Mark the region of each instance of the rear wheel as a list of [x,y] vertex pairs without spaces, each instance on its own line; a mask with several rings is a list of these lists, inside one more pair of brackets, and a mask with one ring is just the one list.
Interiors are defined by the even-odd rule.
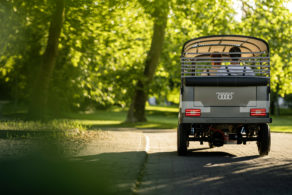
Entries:
[[214,148],[214,146],[212,142],[210,140],[209,144],[209,148]]
[[177,149],[178,155],[183,156],[187,154],[188,140],[188,129],[187,129],[185,124],[179,124],[177,130]]
[[268,155],[269,151],[270,151],[271,139],[270,133],[270,129],[268,125],[269,124],[261,124],[260,127],[260,131],[259,129],[257,144],[260,157],[261,156]]

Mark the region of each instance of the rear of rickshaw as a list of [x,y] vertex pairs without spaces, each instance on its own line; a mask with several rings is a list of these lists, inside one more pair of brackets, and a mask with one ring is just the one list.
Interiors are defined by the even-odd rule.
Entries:
[[188,146],[190,141],[197,141],[201,143],[208,142],[210,147],[219,147],[225,144],[245,144],[249,141],[256,141],[260,156],[268,155],[271,143],[270,130],[268,123],[272,121],[269,114],[270,96],[270,65],[269,46],[266,41],[253,37],[234,35],[219,35],[217,36],[210,36],[193,39],[186,42],[183,47],[181,57],[181,80],[180,103],[179,117],[177,135],[177,150],[179,155],[186,155]]

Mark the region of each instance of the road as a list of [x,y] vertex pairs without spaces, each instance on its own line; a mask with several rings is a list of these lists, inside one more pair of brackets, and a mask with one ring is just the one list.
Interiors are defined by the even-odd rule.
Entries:
[[[146,130],[132,129],[111,129],[101,131],[96,137],[86,144],[73,156],[62,158],[56,154],[60,152],[64,157],[62,147],[58,146],[52,148],[52,144],[30,144],[29,140],[21,139],[0,139],[0,188],[10,193],[23,193],[25,188],[31,194],[38,194],[45,188],[49,194],[153,194],[263,194],[292,194],[292,134],[272,133],[272,145],[270,154],[265,157],[258,157],[256,142],[251,142],[246,145],[226,145],[222,147],[209,149],[207,143],[200,145],[199,143],[191,142],[188,155],[183,157],[176,154],[176,130],[160,130],[150,129]],[[51,145],[48,150],[46,145]]]
[[140,194],[292,194],[292,134],[286,134],[272,133],[272,148],[269,156],[265,157],[258,157],[256,142],[252,142],[246,145],[227,145],[217,148],[209,149],[207,143],[203,145],[193,142],[190,146],[190,153],[185,157],[176,156],[176,132],[169,132],[160,131],[158,132],[143,132],[149,142],[148,156],[143,178],[140,186],[138,190]]
[[[195,142],[190,144],[190,151],[186,157],[177,156],[176,149],[176,131],[172,130],[139,130],[123,129],[110,131],[109,132],[111,139],[97,142],[89,145],[87,149],[83,151],[89,155],[97,154],[106,155],[111,159],[111,164],[103,167],[111,166],[115,165],[115,169],[108,168],[117,174],[115,177],[120,177],[120,181],[119,186],[127,187],[131,186],[131,190],[136,194],[292,194],[292,134],[276,133],[272,133],[272,145],[270,154],[265,157],[259,157],[256,144],[255,142],[251,142],[246,145],[226,145],[222,147],[209,149],[207,143],[201,145]],[[119,192],[127,192],[121,188]],[[98,158],[103,159],[100,155]]]

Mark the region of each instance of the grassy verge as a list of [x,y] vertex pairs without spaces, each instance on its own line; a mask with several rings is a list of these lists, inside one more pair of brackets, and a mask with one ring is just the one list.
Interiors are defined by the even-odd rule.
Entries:
[[[146,110],[147,116],[148,121],[143,123],[137,123],[133,124],[129,123],[124,123],[126,116],[126,111],[117,110],[105,111],[97,111],[93,113],[88,114],[82,113],[84,114],[71,114],[69,118],[74,120],[90,129],[122,127],[146,128],[161,129],[175,129],[177,126],[178,117],[177,119],[178,108],[176,107],[147,106]],[[271,126],[271,131],[276,132],[292,132],[292,115],[285,115],[283,116],[273,116],[273,123],[269,125]]]
[[4,121],[0,122],[0,129],[3,130],[20,130],[31,131],[40,130],[45,131],[49,130],[54,131],[63,130],[61,131],[74,130],[85,130],[85,128],[79,123],[73,120],[53,120],[48,122],[32,121],[12,120],[7,120],[9,121]]
[[93,113],[68,114],[68,120],[73,120],[84,126],[88,129],[119,128],[123,127],[126,128],[140,128],[145,129],[149,128],[156,129],[169,129],[176,128],[177,124],[177,119],[178,107],[171,107],[151,106],[147,106],[146,110],[147,116],[147,122],[130,123],[125,123],[126,116],[127,112],[122,110],[116,109],[105,111],[96,111]]
[[292,132],[292,116],[284,115],[286,116],[273,116],[273,121],[270,125],[270,127],[272,132]]
[[[127,112],[118,108],[107,110],[99,110],[94,112],[88,113],[71,113],[67,114],[65,118],[53,120],[47,123],[35,122],[16,121],[0,122],[0,129],[11,130],[48,130],[46,129],[55,130],[75,130],[96,129],[119,128],[134,128],[149,129],[147,128],[156,129],[174,129],[177,127],[178,117],[178,107],[147,106],[146,110],[148,122],[132,123],[125,123],[126,116]],[[276,132],[292,132],[292,115],[282,115],[284,116],[273,117],[273,123],[269,125],[271,126],[271,131]]]

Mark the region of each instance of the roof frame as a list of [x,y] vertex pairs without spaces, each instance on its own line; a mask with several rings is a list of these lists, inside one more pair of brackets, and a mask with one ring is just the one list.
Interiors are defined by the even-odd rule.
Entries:
[[[261,51],[266,52],[268,55],[269,57],[269,47],[268,43],[264,40],[259,38],[249,36],[237,35],[214,35],[210,36],[205,36],[189,40],[190,41],[185,42],[183,46],[181,55],[183,56],[185,50],[187,50],[195,44],[197,44],[205,42],[215,41],[219,41],[220,42],[216,45],[220,45],[224,46],[221,43],[225,41],[232,41],[241,42],[240,47],[243,47],[244,44],[247,43],[257,48],[257,49],[260,53]],[[217,38],[219,39],[204,40],[200,41],[200,39],[206,39],[209,38]],[[259,41],[259,44],[257,44],[250,41],[254,40]],[[223,49],[223,51],[224,53],[226,49],[226,45]],[[188,45],[190,42],[194,42],[194,44]],[[262,51],[261,49],[260,46],[265,47]],[[244,40],[240,40],[240,38],[247,38]],[[262,45],[260,45],[260,43],[264,44],[264,46]],[[207,50],[210,51],[210,48]],[[230,37],[230,39],[227,38]],[[247,48],[247,47],[248,46],[244,47]],[[250,48],[249,51],[251,51]],[[226,38],[228,39],[225,39]],[[239,39],[236,39],[237,38]],[[198,51],[197,52],[198,54]]]

